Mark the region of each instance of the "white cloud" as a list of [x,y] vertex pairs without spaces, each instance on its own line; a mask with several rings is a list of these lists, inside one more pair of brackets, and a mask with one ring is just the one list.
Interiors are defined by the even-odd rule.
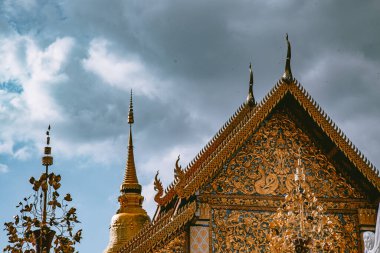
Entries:
[[[53,122],[58,122],[64,119],[62,110],[56,103],[51,93],[55,86],[68,78],[62,70],[66,63],[75,41],[70,37],[58,38],[45,48],[40,47],[33,37],[26,36],[14,35],[7,38],[0,39],[0,57],[2,60],[0,67],[0,82],[7,82],[11,80],[16,80],[22,87],[22,92],[17,93],[0,90],[1,94],[0,99],[0,118],[2,122],[0,129],[0,153],[11,155],[17,159],[23,160],[29,158],[34,146],[34,140],[41,138],[41,126]],[[27,142],[28,144],[14,151],[14,145],[20,142]]]
[[[90,157],[90,163],[100,163],[106,165],[110,163],[110,161],[117,160],[124,156],[124,154],[126,143],[122,136],[120,136],[116,139],[109,138],[101,140],[93,141],[89,140],[82,142],[73,142],[72,140],[68,140],[56,138],[55,141],[55,145],[54,149],[58,152],[62,154],[67,158],[71,158],[76,157],[86,158]],[[80,159],[80,163],[76,164],[80,167],[82,166],[86,167],[87,159]]]
[[135,92],[143,94],[150,97],[157,96],[157,90],[154,85],[155,83],[157,86],[157,82],[147,70],[141,61],[136,57],[123,58],[114,53],[110,49],[110,43],[104,39],[94,39],[91,43],[88,52],[88,58],[83,60],[83,66],[87,71],[91,72],[100,77],[103,81],[111,86],[124,90],[129,90],[132,88]]
[[25,82],[23,95],[31,113],[31,117],[39,120],[49,118],[56,121],[61,118],[60,108],[57,106],[49,93],[52,85],[63,81],[67,78],[65,74],[61,72],[61,70],[65,64],[70,51],[74,43],[73,39],[69,38],[59,38],[44,50],[42,50],[33,43],[31,43],[27,49],[26,55],[28,76],[29,78]]
[[153,184],[154,180],[153,178],[152,181],[148,184],[142,186],[142,196],[144,196],[143,208],[146,210],[151,219],[152,219],[157,206],[157,204],[154,200],[154,196],[156,195],[156,191],[155,193]]
[[8,166],[4,164],[0,164],[0,173],[7,173],[9,170]]

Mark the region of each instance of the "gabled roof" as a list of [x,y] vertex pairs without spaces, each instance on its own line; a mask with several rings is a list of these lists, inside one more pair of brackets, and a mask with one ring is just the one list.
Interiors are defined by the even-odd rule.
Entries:
[[358,176],[365,181],[362,185],[369,185],[368,192],[373,192],[377,199],[380,194],[380,179],[378,171],[351,142],[298,82],[295,78],[286,79],[282,78],[263,99],[260,103],[254,106],[244,103],[200,152],[183,171],[176,163],[175,180],[163,193],[161,182],[156,177],[155,188],[159,189],[155,199],[158,204],[157,216],[152,223],[146,225],[120,252],[142,252],[151,250],[175,237],[195,215],[196,207],[194,196],[199,189],[214,176],[217,172],[247,139],[252,133],[281,102],[293,100],[299,105],[291,108],[295,111],[299,109],[303,110],[302,114],[307,114],[310,122],[317,128],[318,136],[327,139],[332,147],[329,153],[344,155],[344,160],[349,162],[352,169],[349,173],[355,173],[354,178]]
[[375,167],[352,143],[322,109],[297,80],[293,79],[289,82],[280,80],[274,87],[257,106],[252,107],[245,103],[239,107],[235,114],[231,117],[212,139],[198,154],[195,158],[184,170],[181,178],[175,180],[166,190],[164,195],[156,199],[159,205],[164,206],[168,204],[175,198],[188,198],[194,194],[206,181],[212,178],[217,169],[221,167],[226,161],[243,143],[248,138],[251,133],[251,129],[256,129],[259,125],[270,113],[277,104],[288,94],[293,97],[319,127],[325,135],[327,135],[331,141],[335,145],[337,150],[341,151],[345,156],[375,189],[380,192],[380,181],[379,172]]

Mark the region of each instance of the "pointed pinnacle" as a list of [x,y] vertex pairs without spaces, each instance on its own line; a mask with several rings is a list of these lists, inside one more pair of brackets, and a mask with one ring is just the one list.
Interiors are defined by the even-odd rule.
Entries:
[[132,129],[130,126],[129,135],[128,154],[126,168],[125,174],[123,182],[123,186],[125,184],[138,184],[138,180],[137,178],[135,165],[133,148],[132,133]]
[[50,130],[51,128],[49,123],[48,130],[46,132],[46,144],[49,145],[50,143]]
[[252,85],[253,85],[253,75],[251,63],[250,63],[249,67],[250,75],[250,80],[249,84]]
[[49,147],[50,143],[50,130],[51,128],[49,124],[48,130],[46,132],[46,142],[47,146],[45,146],[44,151],[44,156],[42,158],[42,165],[45,166],[49,166],[53,164],[53,157],[51,155],[51,147]]
[[121,191],[124,193],[132,192],[140,194],[141,192],[141,186],[138,181],[135,164],[134,158],[133,145],[132,129],[132,125],[134,122],[133,110],[132,93],[132,89],[131,92],[130,105],[128,117],[128,122],[130,125],[129,133],[128,152],[127,160],[124,178],[121,187]]
[[133,106],[133,99],[132,97],[133,93],[131,88],[130,99],[129,111],[128,118],[128,122],[129,124],[133,124],[134,122]]
[[282,80],[286,82],[286,83],[290,83],[293,79],[290,62],[291,58],[291,46],[288,38],[288,34],[286,33],[287,50],[287,54],[285,67],[285,71],[282,77]]
[[250,75],[249,88],[249,92],[246,100],[249,106],[251,106],[251,107],[255,105],[256,104],[253,93],[253,81],[254,83],[253,74],[251,63],[250,63],[249,67]]

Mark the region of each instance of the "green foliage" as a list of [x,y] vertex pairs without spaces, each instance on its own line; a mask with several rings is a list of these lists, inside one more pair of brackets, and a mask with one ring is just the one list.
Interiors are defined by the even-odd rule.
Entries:
[[[30,196],[25,198],[15,207],[19,209],[19,214],[13,217],[13,221],[4,223],[8,238],[8,245],[4,248],[4,252],[21,253],[21,252],[30,253],[35,253],[36,240],[41,238],[36,238],[32,231],[40,230],[46,234],[50,231],[56,231],[52,243],[52,247],[55,253],[61,252],[68,253],[75,252],[75,244],[80,243],[82,236],[82,229],[75,230],[75,224],[80,223],[77,218],[76,208],[68,206],[72,199],[71,194],[67,194],[61,201],[58,190],[60,187],[61,176],[53,173],[47,174],[43,173],[38,180],[33,177],[28,181],[31,183],[34,193]],[[47,201],[46,224],[43,223],[43,205],[45,192],[47,196]]]

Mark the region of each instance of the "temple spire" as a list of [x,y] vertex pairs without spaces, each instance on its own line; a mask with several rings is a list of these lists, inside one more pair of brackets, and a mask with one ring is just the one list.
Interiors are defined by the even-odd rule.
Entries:
[[138,181],[137,177],[135,164],[134,157],[133,146],[132,129],[132,125],[134,122],[133,105],[132,94],[133,94],[131,89],[130,101],[129,112],[128,116],[129,132],[128,154],[125,173],[122,185],[121,186],[121,191],[124,193],[133,192],[137,193],[141,193],[141,186]]
[[285,67],[285,71],[282,77],[282,80],[288,83],[289,83],[293,80],[293,76],[292,75],[290,62],[291,58],[291,47],[290,43],[288,39],[288,34],[286,34],[287,50],[287,54]]
[[253,93],[253,81],[254,83],[253,74],[251,63],[250,63],[249,67],[250,75],[249,88],[249,92],[246,100],[249,106],[255,106],[256,104]]
[[132,91],[131,89],[129,112],[128,114],[129,134],[128,154],[124,178],[120,189],[121,193],[118,200],[120,206],[116,214],[112,217],[110,229],[110,238],[108,246],[104,251],[104,253],[116,253],[121,252],[122,247],[126,245],[142,228],[146,224],[150,222],[150,219],[147,213],[142,206],[144,198],[141,194],[142,187],[138,182],[134,159],[132,133],[132,125],[134,121]]

